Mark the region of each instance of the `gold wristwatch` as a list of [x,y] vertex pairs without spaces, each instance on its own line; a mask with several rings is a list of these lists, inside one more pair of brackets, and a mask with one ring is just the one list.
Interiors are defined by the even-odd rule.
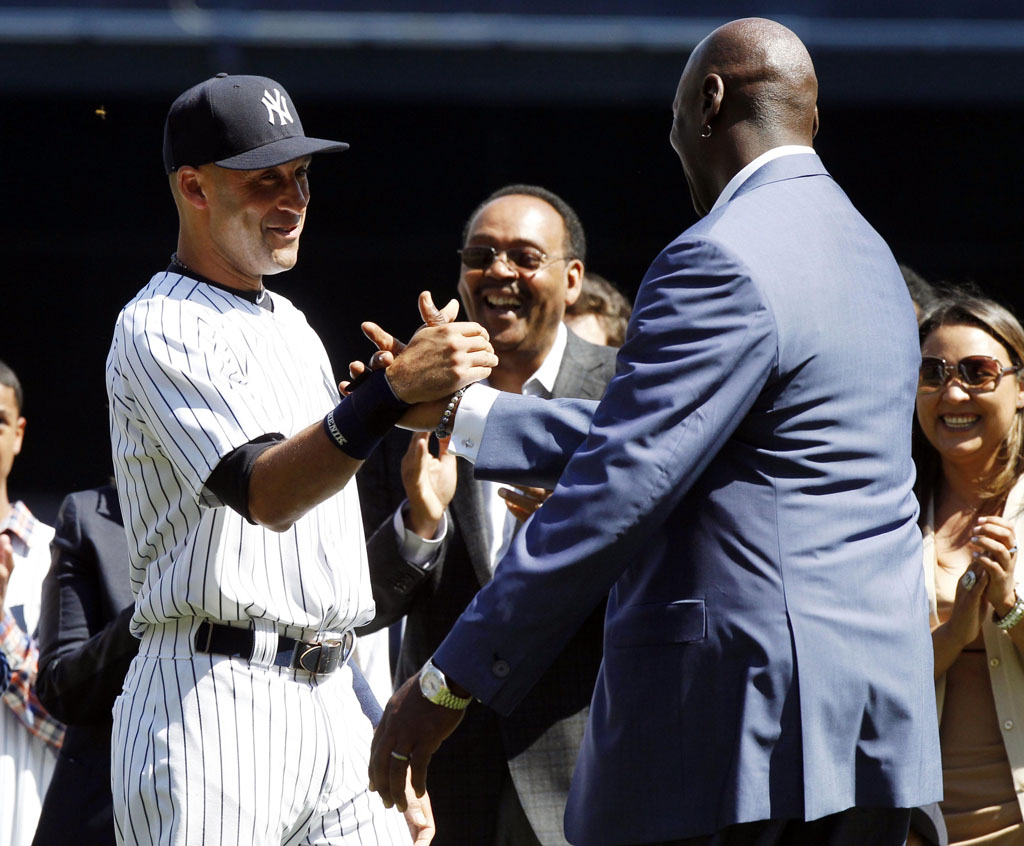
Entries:
[[460,697],[456,695],[448,688],[446,679],[443,672],[434,665],[432,659],[428,659],[419,676],[419,686],[422,694],[429,702],[454,710],[464,710],[472,702],[472,697]]

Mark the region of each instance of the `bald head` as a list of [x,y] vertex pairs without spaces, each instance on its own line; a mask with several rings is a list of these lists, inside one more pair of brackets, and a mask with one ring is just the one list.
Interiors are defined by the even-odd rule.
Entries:
[[786,144],[811,145],[817,126],[817,82],[810,56],[800,39],[790,30],[772,20],[749,18],[731,22],[715,30],[694,49],[684,70],[676,95],[672,143],[680,156],[699,213],[706,213],[717,194],[734,173],[765,151]]
[[800,39],[787,28],[775,22],[758,18],[748,18],[726,24],[709,35],[695,51],[700,77],[713,73],[721,77],[728,91],[735,99],[734,105],[764,132],[796,136],[808,145],[813,137],[814,112],[817,98],[817,82],[810,56]]

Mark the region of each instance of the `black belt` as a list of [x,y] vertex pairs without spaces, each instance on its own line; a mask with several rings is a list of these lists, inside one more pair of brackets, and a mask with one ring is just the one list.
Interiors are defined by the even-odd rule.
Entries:
[[[289,637],[278,636],[278,649],[272,665],[303,670],[312,674],[329,675],[347,662],[355,643],[354,633],[350,630],[345,632],[340,640],[330,640],[317,643],[299,641]],[[222,655],[252,660],[254,648],[254,631],[250,628],[237,628],[204,620],[200,624],[193,639],[196,652]]]

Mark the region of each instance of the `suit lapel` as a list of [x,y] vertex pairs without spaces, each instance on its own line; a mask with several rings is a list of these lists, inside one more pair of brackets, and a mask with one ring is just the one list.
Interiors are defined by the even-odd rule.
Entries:
[[491,532],[485,515],[482,485],[474,481],[472,463],[457,458],[457,468],[458,480],[455,494],[450,504],[450,508],[462,532],[470,562],[481,586],[487,584],[492,578],[488,560],[488,551]]
[[552,397],[573,397],[587,399],[601,399],[606,387],[606,382],[599,373],[603,360],[594,352],[601,349],[585,342],[569,330],[565,351],[552,391]]

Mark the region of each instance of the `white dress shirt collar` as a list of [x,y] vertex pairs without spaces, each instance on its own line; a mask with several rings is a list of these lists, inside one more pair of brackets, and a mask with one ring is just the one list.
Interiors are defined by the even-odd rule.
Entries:
[[556,332],[556,337],[549,352],[540,366],[524,383],[522,392],[526,395],[550,397],[561,366],[567,342],[567,329],[564,323],[559,322]]
[[767,151],[750,162],[732,177],[720,194],[710,211],[713,212],[730,200],[742,184],[758,169],[772,160],[786,156],[801,154],[816,154],[812,147],[801,145],[783,145]]

